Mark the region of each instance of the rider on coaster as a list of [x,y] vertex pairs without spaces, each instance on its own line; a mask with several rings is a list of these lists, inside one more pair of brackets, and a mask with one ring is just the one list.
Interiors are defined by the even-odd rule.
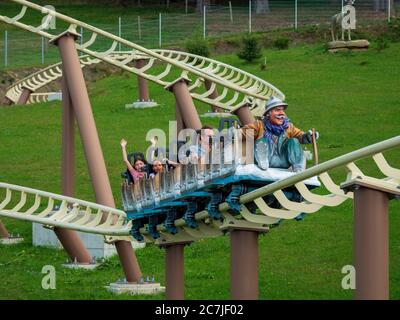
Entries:
[[[286,116],[285,111],[288,105],[281,100],[275,97],[271,97],[265,107],[262,119],[242,127],[242,131],[244,138],[248,138],[252,136],[255,143],[255,159],[259,167],[265,170],[270,167],[273,168],[281,168],[288,169],[290,166],[293,172],[300,172],[305,170],[305,163],[302,149],[300,144],[308,144],[312,143],[312,131],[304,132],[294,126]],[[320,136],[316,131],[316,140]]]

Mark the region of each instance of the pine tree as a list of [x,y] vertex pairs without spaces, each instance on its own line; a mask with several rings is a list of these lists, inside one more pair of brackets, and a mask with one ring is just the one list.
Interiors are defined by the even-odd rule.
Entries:
[[249,35],[243,38],[243,44],[242,51],[239,52],[238,55],[239,58],[247,61],[250,62],[260,58],[262,55],[260,46],[257,39],[256,38]]

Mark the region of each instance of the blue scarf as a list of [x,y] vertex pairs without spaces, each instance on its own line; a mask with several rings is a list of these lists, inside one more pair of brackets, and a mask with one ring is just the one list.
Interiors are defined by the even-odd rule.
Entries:
[[285,131],[288,127],[290,123],[290,119],[287,118],[285,119],[283,124],[281,125],[275,125],[270,122],[266,117],[263,122],[264,124],[264,137],[269,138],[267,139],[272,140],[272,135],[279,136],[283,133],[285,132]]

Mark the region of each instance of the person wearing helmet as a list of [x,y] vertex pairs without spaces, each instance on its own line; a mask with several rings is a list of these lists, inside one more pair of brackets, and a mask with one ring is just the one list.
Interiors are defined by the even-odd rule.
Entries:
[[[307,144],[312,143],[312,131],[305,132],[295,127],[291,121],[287,117],[285,111],[289,105],[280,99],[272,96],[267,103],[261,120],[256,120],[254,123],[243,126],[242,131],[245,138],[247,138],[251,135],[255,142],[255,159],[258,166],[265,170],[269,167],[274,168],[291,168],[293,172],[300,172],[305,170],[303,155],[303,151],[300,144]],[[319,135],[316,131],[316,138],[318,139]]]

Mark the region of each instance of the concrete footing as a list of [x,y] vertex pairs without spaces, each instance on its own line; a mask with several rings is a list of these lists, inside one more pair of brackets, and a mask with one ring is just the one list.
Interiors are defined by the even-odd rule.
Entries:
[[[91,257],[95,259],[104,258],[108,258],[118,253],[117,252],[115,246],[104,242],[104,237],[100,235],[78,232],[78,234],[83,243],[83,244],[88,251]],[[32,226],[32,238],[34,246],[40,246],[51,247],[55,248],[62,249],[62,245],[52,230],[43,227],[41,224],[33,223]],[[135,250],[145,247],[145,243],[140,243],[136,241],[132,241],[132,246]]]
[[24,241],[24,238],[20,237],[15,237],[11,236],[7,238],[0,238],[0,244],[7,245],[11,245],[20,243]]
[[48,101],[62,101],[62,92],[53,92],[49,93],[48,97]]
[[153,101],[137,101],[131,104],[126,104],[125,107],[126,109],[130,109],[133,108],[138,109],[153,108],[159,106],[159,105],[157,102]]
[[118,281],[105,287],[108,291],[117,294],[122,294],[127,293],[133,295],[142,295],[164,293],[165,291],[165,287],[161,286],[160,283],[154,282],[133,283],[129,283],[124,281]]
[[93,270],[97,268],[100,264],[96,263],[85,264],[79,263],[66,263],[61,265],[63,266],[61,267],[72,269],[89,270]]

